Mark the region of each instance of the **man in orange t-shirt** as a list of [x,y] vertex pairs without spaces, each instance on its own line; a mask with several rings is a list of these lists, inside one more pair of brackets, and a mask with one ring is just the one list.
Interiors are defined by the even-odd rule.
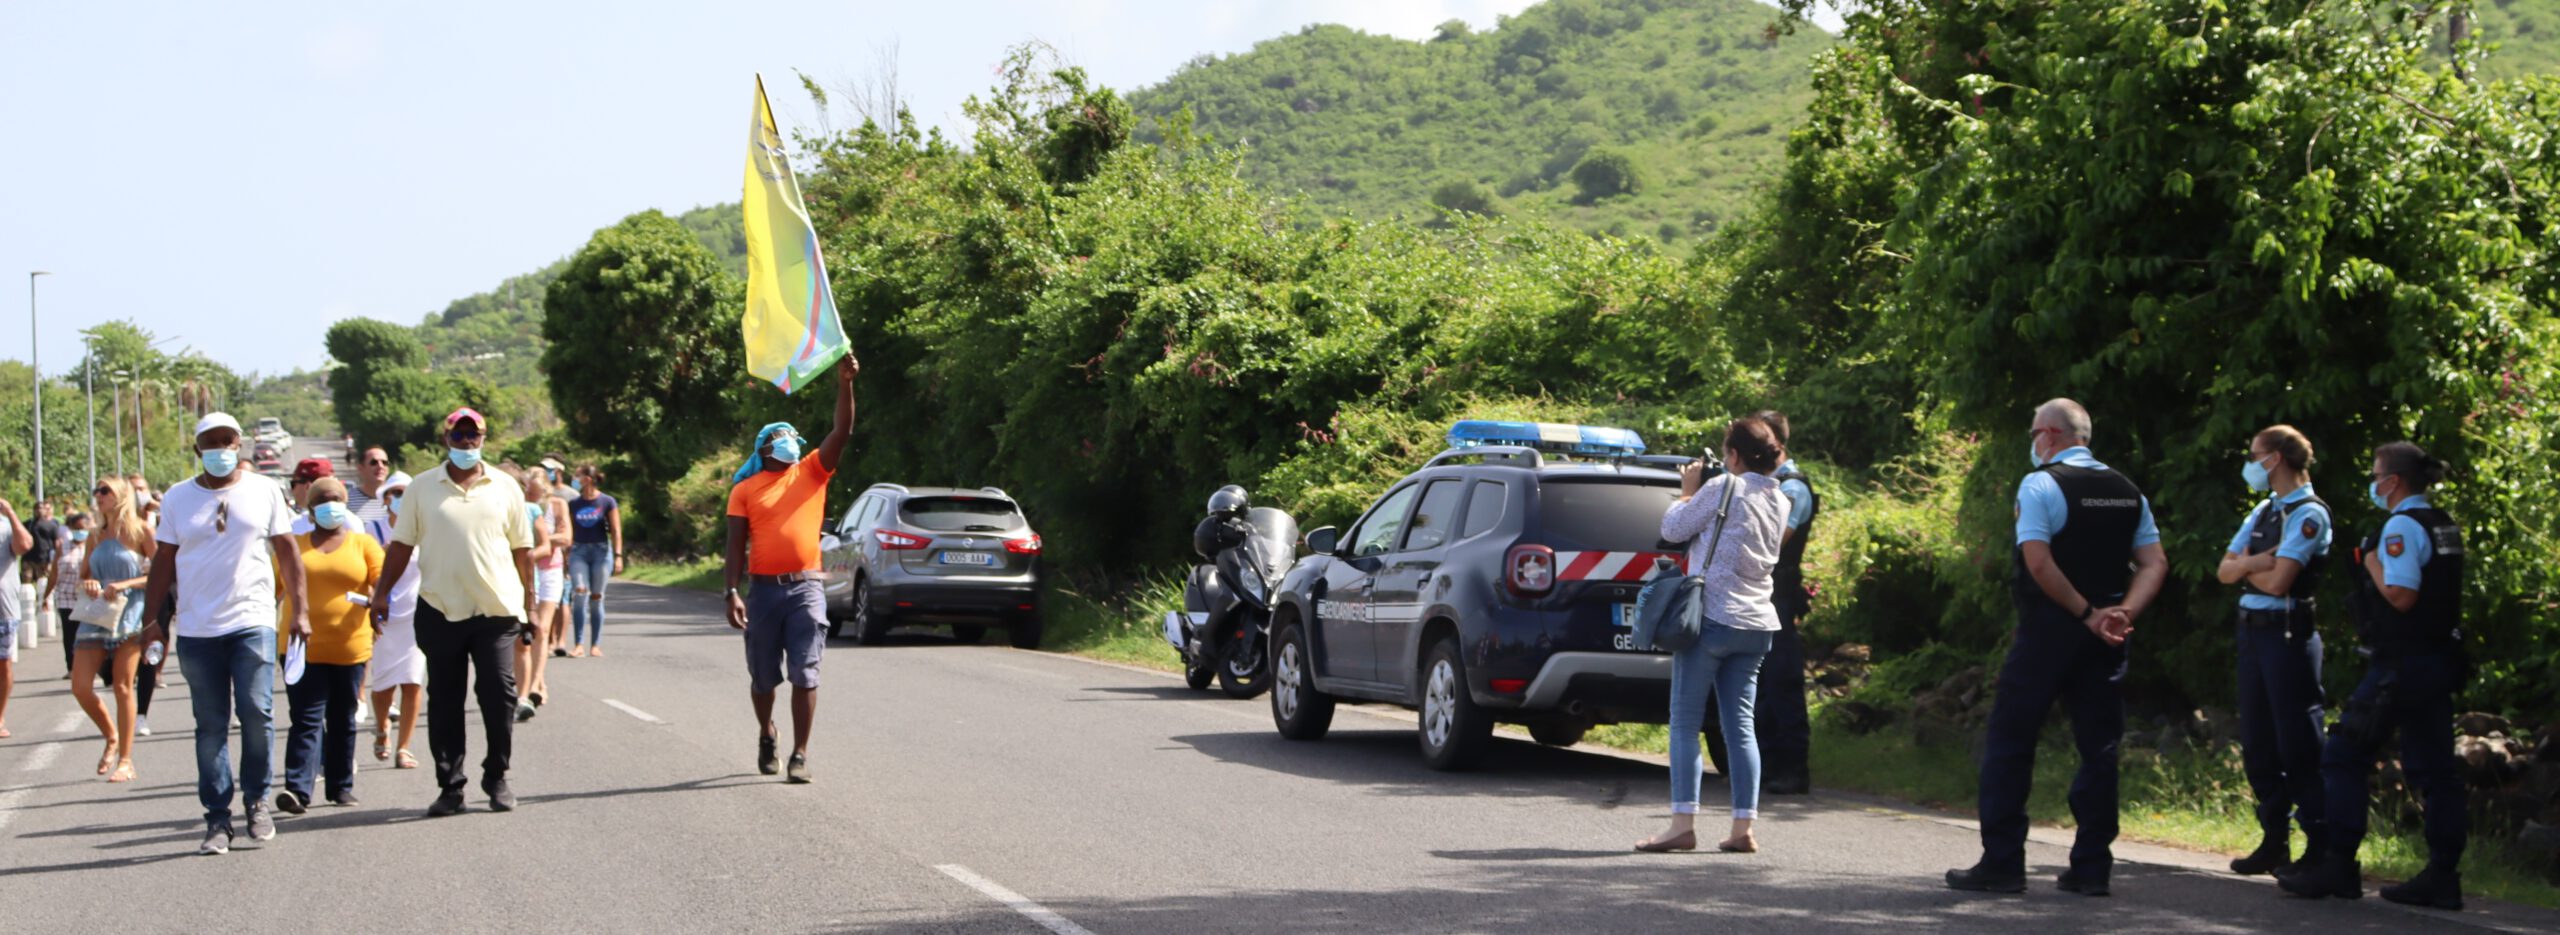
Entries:
[[[793,687],[794,749],[789,759],[788,782],[810,782],[806,750],[814,719],[819,668],[827,634],[819,542],[825,515],[825,488],[837,469],[855,417],[853,380],[861,368],[850,352],[839,364],[833,425],[810,461],[803,458],[802,437],[788,422],[771,423],[758,432],[754,453],[734,477],[727,508],[724,572],[729,626],[744,632],[752,702],[760,726],[758,769],[768,776],[780,771],[772,712],[775,690],[786,677]],[[739,592],[742,576],[752,585],[746,597]]]

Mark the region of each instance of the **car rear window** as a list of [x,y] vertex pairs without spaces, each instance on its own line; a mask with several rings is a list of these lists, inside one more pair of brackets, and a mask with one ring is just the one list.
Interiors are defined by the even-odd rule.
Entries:
[[1589,550],[1628,551],[1652,551],[1661,547],[1660,532],[1662,517],[1679,494],[1677,486],[1640,483],[1629,480],[1547,480],[1541,484],[1538,507],[1535,517],[1551,545]]
[[926,530],[952,532],[996,532],[1017,529],[1022,523],[1014,504],[1004,500],[975,497],[919,497],[905,501],[900,508],[900,518],[906,523]]

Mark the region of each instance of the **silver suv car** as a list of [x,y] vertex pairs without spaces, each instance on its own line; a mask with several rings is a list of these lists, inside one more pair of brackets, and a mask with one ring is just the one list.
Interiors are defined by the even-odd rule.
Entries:
[[859,643],[877,645],[893,627],[914,624],[947,625],[961,642],[977,642],[989,624],[1005,627],[1015,647],[1037,648],[1042,632],[1040,572],[1041,537],[1033,531],[1014,500],[997,488],[958,489],[876,484],[857,497],[841,521],[821,537],[831,637],[850,623]]

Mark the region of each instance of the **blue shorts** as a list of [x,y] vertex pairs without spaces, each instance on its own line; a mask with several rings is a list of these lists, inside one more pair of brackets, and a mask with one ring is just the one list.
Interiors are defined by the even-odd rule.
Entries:
[[18,621],[0,618],[0,661],[13,661],[16,657],[17,629],[19,625]]
[[825,595],[821,581],[811,580],[781,585],[754,583],[747,594],[747,626],[743,638],[753,694],[770,694],[786,679],[797,688],[814,689],[819,686],[819,670],[826,640]]

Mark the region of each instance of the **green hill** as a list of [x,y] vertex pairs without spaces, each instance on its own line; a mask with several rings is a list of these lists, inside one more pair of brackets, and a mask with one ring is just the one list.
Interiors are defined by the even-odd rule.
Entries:
[[1128,96],[1145,125],[1141,138],[1159,138],[1187,108],[1195,129],[1223,142],[1244,145],[1247,178],[1277,193],[1300,193],[1324,214],[1429,216],[1439,207],[1542,214],[1587,230],[1679,240],[1739,215],[1751,191],[1777,163],[1786,133],[1809,100],[1807,59],[1834,40],[1811,26],[1778,37],[1776,10],[1751,0],[1548,0],[1479,34],[1452,20],[1431,41],[1413,42],[1325,24],[1261,43],[1241,54],[1195,58],[1162,83]]
[[2560,74],[2560,3],[2553,0],[2480,0],[2476,8],[2475,38],[2498,46],[2483,71],[2491,77],[2513,77],[2526,74]]

